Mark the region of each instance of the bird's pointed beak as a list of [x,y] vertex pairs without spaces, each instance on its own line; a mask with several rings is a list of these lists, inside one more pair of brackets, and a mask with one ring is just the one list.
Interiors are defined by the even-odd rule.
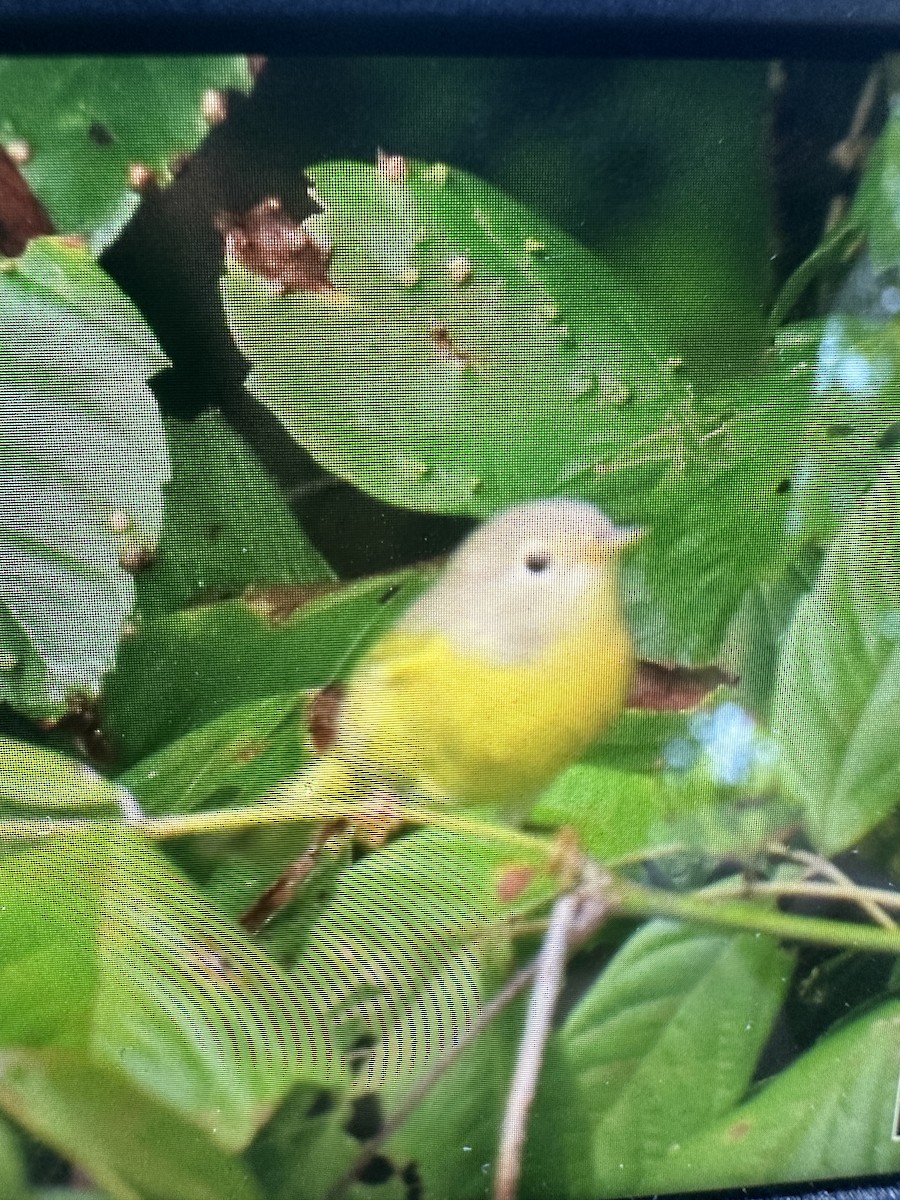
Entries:
[[589,562],[600,563],[608,561],[611,556],[621,550],[635,543],[645,536],[647,531],[641,526],[614,526],[599,539],[589,547],[586,556]]
[[616,527],[612,534],[608,540],[608,544],[616,549],[620,549],[631,545],[642,539],[646,535],[647,530],[640,526],[627,526],[623,527]]

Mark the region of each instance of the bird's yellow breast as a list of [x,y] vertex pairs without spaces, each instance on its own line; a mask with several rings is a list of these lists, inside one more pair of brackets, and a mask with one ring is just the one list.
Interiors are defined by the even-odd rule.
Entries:
[[444,634],[396,630],[382,638],[363,662],[350,684],[342,713],[339,754],[365,766],[366,773],[396,787],[422,786],[458,802],[514,802],[531,798],[565,766],[583,753],[621,710],[633,670],[631,643],[612,594],[598,593],[567,632],[534,662],[494,664],[480,656],[461,654]]

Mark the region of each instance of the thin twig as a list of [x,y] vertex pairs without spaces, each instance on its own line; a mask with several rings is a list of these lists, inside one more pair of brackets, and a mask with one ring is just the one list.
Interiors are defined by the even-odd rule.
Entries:
[[[298,821],[319,821],[343,817],[352,822],[360,813],[360,800],[340,797],[319,798],[295,780],[272,798],[257,804],[231,809],[148,818],[134,828],[151,840],[163,841],[181,837],[239,831],[275,824],[286,824]],[[470,836],[479,836],[495,843],[502,842],[533,854],[540,859],[552,858],[556,850],[548,841],[508,825],[495,824],[451,809],[434,808],[404,800],[398,807],[398,814],[405,823],[443,829],[447,832]],[[14,822],[0,821],[0,840],[6,833],[6,826],[10,826],[13,836],[24,837],[26,821],[20,819]],[[65,832],[74,823],[58,821],[59,832]]]
[[871,138],[866,138],[866,130],[871,120],[883,84],[881,64],[878,64],[871,69],[860,93],[846,134],[828,151],[828,159],[834,164],[847,173],[858,170],[862,165],[871,143]]
[[688,921],[723,930],[740,930],[809,944],[870,951],[895,955],[900,954],[900,931],[831,919],[801,916],[746,901],[746,884],[723,895],[723,888],[681,894],[651,888],[618,878],[612,898],[618,911],[624,915],[644,918],[652,916]]
[[893,929],[898,927],[896,923],[884,910],[886,906],[900,909],[900,894],[862,887],[831,861],[813,852],[775,845],[769,848],[770,852],[807,868],[809,873],[820,875],[842,886],[853,890],[853,901],[876,923],[885,928]]
[[544,940],[535,964],[534,980],[514,1074],[509,1088],[500,1137],[494,1188],[494,1200],[514,1200],[517,1194],[528,1122],[556,1006],[564,979],[569,934],[578,902],[577,896],[570,893],[559,898],[554,905]]
[[[719,884],[714,887],[694,894],[711,900],[722,899],[726,900],[750,898],[763,895],[841,901],[855,904],[861,907],[867,903],[900,910],[900,895],[877,889],[860,888],[851,881],[845,884],[807,880],[789,880],[749,881],[745,880],[738,884]],[[898,925],[882,911],[883,920],[877,922],[884,928],[897,931]]]
[[613,908],[610,875],[587,860],[582,867],[583,884],[578,890],[561,896],[554,905],[541,949],[535,963],[535,977],[519,1048],[519,1054],[509,1089],[500,1137],[494,1187],[494,1200],[516,1200],[529,1119],[557,1004],[564,980],[567,956],[574,946],[581,943],[601,926]]

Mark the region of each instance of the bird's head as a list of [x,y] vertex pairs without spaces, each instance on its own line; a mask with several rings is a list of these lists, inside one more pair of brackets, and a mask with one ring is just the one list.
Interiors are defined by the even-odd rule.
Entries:
[[475,530],[452,555],[441,579],[410,612],[410,624],[446,631],[457,643],[480,647],[507,661],[530,657],[563,633],[578,616],[586,600],[597,599],[617,604],[617,579],[612,564],[619,552],[642,537],[641,528],[617,526],[592,504],[577,500],[557,498],[522,503],[498,513]]

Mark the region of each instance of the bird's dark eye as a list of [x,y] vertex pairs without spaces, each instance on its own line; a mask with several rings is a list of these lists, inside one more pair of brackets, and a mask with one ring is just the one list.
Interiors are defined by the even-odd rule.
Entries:
[[542,572],[548,568],[550,564],[550,556],[544,552],[533,552],[528,554],[525,559],[525,565],[528,570],[533,573],[538,573]]

